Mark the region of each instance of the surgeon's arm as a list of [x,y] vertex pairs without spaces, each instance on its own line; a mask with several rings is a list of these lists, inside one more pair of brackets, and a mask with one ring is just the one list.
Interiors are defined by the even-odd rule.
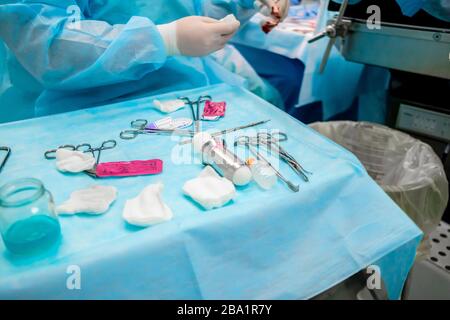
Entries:
[[67,7],[84,1],[54,0],[48,1],[26,1],[14,4],[0,5],[0,36],[14,53],[23,66],[38,80],[46,87],[61,90],[82,89],[139,79],[162,66],[167,57],[163,40],[157,28],[149,19],[142,17],[134,17],[125,25],[116,25],[112,26],[102,21],[85,20],[82,12],[79,23],[70,23],[72,16],[67,11]]

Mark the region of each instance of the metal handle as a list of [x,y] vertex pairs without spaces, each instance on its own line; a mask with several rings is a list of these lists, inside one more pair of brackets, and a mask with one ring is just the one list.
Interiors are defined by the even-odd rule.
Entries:
[[[321,32],[309,40],[308,43],[313,43],[327,36],[330,38],[326,49],[320,65],[319,73],[323,73],[325,69],[330,55],[333,47],[335,44],[338,36],[344,36],[346,28],[342,26],[344,25],[343,18],[348,5],[349,0],[343,0],[342,4],[341,4],[339,12],[335,22],[327,26],[325,30]],[[341,30],[344,33],[340,33]]]

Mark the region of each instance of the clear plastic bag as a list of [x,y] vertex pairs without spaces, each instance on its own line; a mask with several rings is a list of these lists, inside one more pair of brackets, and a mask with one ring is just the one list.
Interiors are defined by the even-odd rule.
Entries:
[[320,122],[309,125],[314,129],[354,153],[365,167],[369,174],[383,189],[408,215],[424,233],[424,241],[420,249],[420,253],[426,253],[428,246],[428,236],[437,226],[441,220],[448,202],[449,194],[447,178],[441,161],[430,146],[406,134],[381,125],[363,122],[338,121],[334,122]]

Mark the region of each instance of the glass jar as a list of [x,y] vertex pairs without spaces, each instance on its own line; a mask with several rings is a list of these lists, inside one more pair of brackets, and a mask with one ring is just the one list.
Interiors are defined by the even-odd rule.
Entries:
[[60,225],[55,211],[53,199],[51,194],[43,185],[39,180],[30,178],[16,180],[6,184],[0,188],[0,232],[2,236],[4,244],[9,251],[16,254],[32,254],[40,252],[53,246],[60,239]]

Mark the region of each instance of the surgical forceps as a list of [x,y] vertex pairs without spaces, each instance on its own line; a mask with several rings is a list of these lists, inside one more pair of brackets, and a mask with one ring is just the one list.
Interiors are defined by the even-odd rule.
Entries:
[[125,130],[120,133],[120,138],[126,140],[131,140],[137,138],[138,135],[157,134],[171,134],[193,136],[195,132],[188,130],[176,129],[172,130],[168,129],[154,129],[148,128],[148,121],[144,119],[138,119],[131,122],[131,130]]
[[[116,147],[117,143],[115,140],[108,140],[104,141],[100,147],[94,148],[90,144],[86,143],[77,145],[78,146],[72,145],[63,145],[56,149],[49,150],[45,152],[44,156],[48,160],[56,159],[56,151],[59,149],[66,149],[74,151],[79,151],[85,153],[90,152],[94,158],[96,158],[96,167],[99,163],[101,154],[102,151],[112,149]],[[95,156],[95,152],[98,152],[97,157]]]
[[264,162],[270,167],[273,169],[276,174],[289,188],[290,189],[295,192],[299,192],[299,185],[295,185],[281,174],[277,169],[275,169],[273,165],[263,156],[261,154],[258,150],[254,148],[252,142],[252,138],[248,136],[243,136],[236,138],[234,145],[236,146],[238,145],[242,145],[247,146],[247,147],[250,151],[258,160],[262,160]]
[[[212,137],[216,137],[239,131],[257,126],[270,122],[272,120],[263,120],[265,121],[261,121],[252,123],[245,125],[240,126],[228,129],[226,129],[212,133],[211,134]],[[179,142],[179,145],[183,145],[187,144],[192,143],[192,139],[188,140],[186,140]]]
[[[204,102],[212,100],[212,97],[208,95],[203,95],[205,96],[201,96],[195,101],[190,100],[190,98],[186,97],[179,97],[178,99],[183,101],[190,107],[192,115],[193,120],[195,124],[195,133],[201,132],[200,131],[200,104],[204,103]],[[195,110],[193,109],[196,108]]]
[[0,151],[3,152],[7,153],[6,154],[0,164],[0,172],[1,172],[6,164],[7,161],[11,153],[11,149],[8,147],[0,147]]
[[311,175],[312,173],[303,168],[301,164],[290,154],[286,150],[280,146],[279,142],[283,142],[288,140],[287,134],[280,132],[272,133],[258,133],[256,137],[247,137],[250,144],[256,147],[260,147],[261,146],[265,148],[269,151],[275,153],[285,162],[291,167],[296,174],[303,178],[303,179],[306,182],[310,181],[308,175]]

